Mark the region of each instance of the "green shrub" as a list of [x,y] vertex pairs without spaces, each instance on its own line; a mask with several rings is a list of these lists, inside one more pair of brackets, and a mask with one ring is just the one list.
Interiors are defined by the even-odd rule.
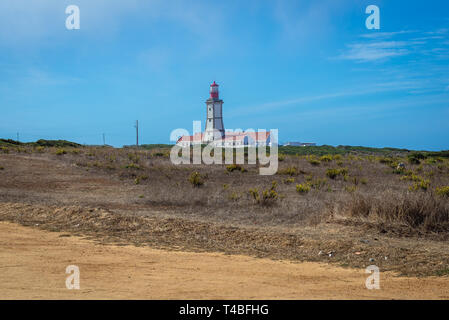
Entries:
[[33,143],[31,144],[33,144],[46,147],[62,147],[75,147],[73,148],[81,147],[81,145],[80,144],[64,140],[47,140],[41,139]]
[[344,168],[340,168],[342,169],[327,169],[326,172],[326,176],[327,176],[332,179],[334,179],[338,177],[340,175],[344,176],[348,173],[348,169]]
[[39,153],[43,153],[45,149],[46,148],[42,146],[38,146],[34,148],[35,151]]
[[421,180],[419,181],[414,183],[409,189],[412,191],[417,191],[421,189],[422,190],[426,191],[430,186],[430,181],[428,180]]
[[162,152],[156,152],[151,155],[154,157],[164,157],[166,154]]
[[195,172],[192,173],[189,178],[190,183],[195,187],[199,187],[203,185],[204,184],[204,180],[200,173],[195,171]]
[[309,192],[311,188],[309,184],[305,183],[306,184],[297,184],[296,187],[296,191],[299,193],[304,194]]
[[401,175],[405,173],[405,169],[403,168],[394,168],[393,171],[394,174],[398,174]]
[[134,181],[136,185],[140,184],[141,181],[148,180],[149,176],[147,175],[140,175],[142,176],[138,176]]
[[436,193],[441,196],[448,197],[449,197],[449,186],[441,186],[443,187],[436,188]]
[[28,149],[27,149],[23,147],[17,147],[16,150],[18,153],[29,153]]
[[332,156],[333,160],[341,160],[342,158],[343,157],[339,154],[336,154]]
[[401,177],[401,180],[406,180],[417,181],[421,181],[422,179],[422,178],[418,176],[411,172],[409,172],[409,173]]
[[257,188],[252,188],[254,189],[249,189],[249,193],[251,197],[252,197],[255,202],[259,202],[260,200],[259,192]]
[[267,190],[262,191],[261,195],[257,188],[251,189],[249,191],[249,195],[253,198],[254,202],[259,204],[261,205],[268,206],[273,204],[277,201],[279,197],[278,193],[274,190],[272,185],[272,188]]
[[279,169],[277,173],[281,175],[288,175],[293,176],[298,175],[298,169],[295,167],[286,167],[288,168],[280,169]]
[[90,166],[96,167],[99,168],[103,167],[103,164],[98,161],[94,161],[94,162],[87,164]]
[[315,166],[319,166],[321,162],[318,160],[314,159],[310,159],[309,162],[311,165]]
[[59,149],[56,151],[56,155],[60,156],[58,155],[63,155],[67,153],[67,151],[66,150],[61,148],[62,149]]
[[384,158],[379,158],[379,162],[383,164],[389,165],[393,163],[394,160],[390,158],[382,157]]
[[324,155],[320,157],[320,161],[323,162],[331,162],[333,159],[332,155]]
[[425,172],[425,175],[428,177],[433,177],[435,174],[436,173],[432,170]]
[[419,165],[421,162],[422,159],[423,161],[426,157],[423,155],[419,153],[414,153],[407,156],[409,164],[415,164]]
[[286,178],[288,179],[284,179],[284,183],[287,184],[289,184],[294,183],[295,179],[293,178]]
[[434,158],[426,158],[424,162],[429,165],[436,164],[437,162],[438,161]]
[[240,199],[240,195],[236,192],[234,191],[229,195],[229,199],[235,201],[239,200]]
[[347,192],[352,193],[356,191],[356,186],[354,185],[352,186],[346,186],[345,189]]
[[125,166],[126,169],[135,169],[140,170],[141,168],[138,164],[134,163],[131,163]]
[[272,189],[268,190],[264,190],[262,194],[262,204],[265,205],[269,205],[276,201],[278,197],[278,195],[276,191]]
[[139,155],[138,155],[134,153],[128,153],[127,156],[128,154],[128,158],[131,162],[135,163],[138,163],[140,159]]
[[307,184],[311,187],[314,189],[319,190],[326,185],[327,182],[325,178],[319,179],[313,180]]
[[238,171],[242,172],[246,172],[247,170],[242,166],[238,164],[231,164],[227,166],[226,165],[226,170],[229,172]]

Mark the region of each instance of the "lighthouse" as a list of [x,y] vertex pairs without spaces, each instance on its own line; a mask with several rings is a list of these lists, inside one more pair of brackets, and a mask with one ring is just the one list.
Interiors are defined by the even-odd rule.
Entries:
[[220,140],[224,138],[225,132],[223,123],[222,110],[223,100],[219,100],[219,86],[214,82],[210,86],[210,97],[206,101],[206,112],[207,116],[205,129],[204,142],[208,142],[216,140]]
[[216,147],[235,148],[241,148],[249,146],[271,146],[271,139],[270,132],[252,132],[254,131],[245,132],[228,130],[228,132],[225,132],[223,121],[222,109],[223,101],[219,97],[219,86],[214,81],[210,86],[210,95],[206,102],[206,124],[204,132],[197,132],[192,135],[185,135],[178,138],[176,144],[182,147],[189,147],[195,145],[206,144],[210,144]]

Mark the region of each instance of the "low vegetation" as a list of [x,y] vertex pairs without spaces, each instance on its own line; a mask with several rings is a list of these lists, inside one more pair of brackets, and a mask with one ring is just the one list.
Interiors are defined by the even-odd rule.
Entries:
[[442,187],[436,188],[436,193],[441,196],[448,197],[449,197],[449,186],[444,186]]
[[309,192],[311,188],[309,184],[305,183],[306,184],[297,184],[296,187],[296,191],[299,193],[307,193]]
[[196,171],[192,173],[189,178],[190,183],[195,187],[199,187],[203,185],[204,183],[204,177],[198,172]]
[[[345,221],[365,221],[385,229],[395,225],[400,225],[421,230],[442,233],[447,232],[449,185],[449,152],[414,152],[402,149],[386,148],[382,149],[338,146],[302,147],[280,147],[281,160],[276,176],[262,176],[258,174],[259,164],[187,165],[173,165],[169,160],[170,145],[145,145],[138,148],[131,146],[119,149],[106,146],[98,147],[88,147],[62,140],[39,140],[33,143],[23,143],[10,140],[0,140],[0,154],[6,155],[28,153],[42,158],[50,157],[73,165],[92,174],[104,173],[143,190],[135,197],[156,207],[170,208],[200,216],[214,215],[217,219],[247,223],[257,217],[258,224],[293,226],[344,216]],[[9,173],[9,169],[3,171],[2,175]]]

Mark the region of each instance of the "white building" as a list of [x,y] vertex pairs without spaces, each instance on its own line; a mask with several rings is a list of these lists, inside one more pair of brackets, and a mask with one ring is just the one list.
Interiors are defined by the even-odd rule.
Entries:
[[270,132],[239,132],[225,131],[223,123],[222,106],[224,101],[219,99],[219,94],[218,85],[214,81],[210,86],[210,96],[206,103],[206,122],[205,131],[201,133],[197,133],[192,136],[183,136],[178,139],[177,144],[182,147],[188,147],[197,144],[206,144],[213,143],[214,146],[221,147],[228,147],[237,148],[249,146],[257,147],[258,146],[271,146],[271,137]]
[[301,147],[310,146],[316,146],[316,143],[297,142],[288,142],[283,145],[284,146],[303,146]]

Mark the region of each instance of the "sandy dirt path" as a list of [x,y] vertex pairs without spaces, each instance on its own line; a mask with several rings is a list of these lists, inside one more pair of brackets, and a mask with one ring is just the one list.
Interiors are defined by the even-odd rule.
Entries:
[[[103,245],[77,237],[71,237],[63,233],[48,232],[1,221],[0,226],[0,299],[266,299],[449,299],[449,277],[412,278],[396,277],[390,273],[381,273],[381,290],[366,290],[364,281],[368,275],[362,270],[340,268],[324,264],[314,263],[294,263],[286,261],[275,261],[236,255],[166,251],[144,247]],[[68,265],[77,265],[80,269],[80,290],[67,290],[65,284],[67,275],[65,271]]]

